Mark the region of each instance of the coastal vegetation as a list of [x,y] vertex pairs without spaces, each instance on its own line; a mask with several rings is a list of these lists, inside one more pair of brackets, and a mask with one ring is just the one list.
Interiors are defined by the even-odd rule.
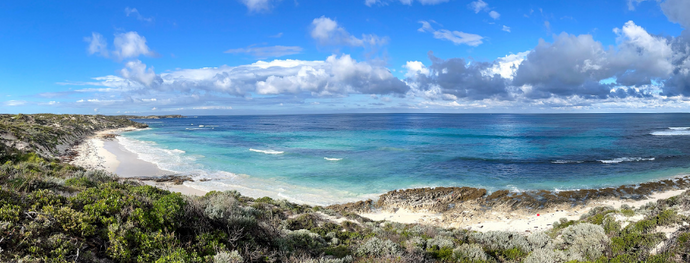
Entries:
[[[136,180],[124,179],[103,171],[89,170],[71,165],[52,157],[55,149],[69,138],[83,138],[100,129],[125,127],[137,125],[123,117],[63,115],[1,115],[4,134],[13,134],[14,139],[6,138],[0,164],[0,262],[302,262],[325,263],[372,262],[687,262],[690,258],[690,192],[637,207],[601,207],[590,210],[578,220],[560,219],[550,230],[531,233],[493,231],[483,232],[418,224],[404,224],[366,219],[354,213],[352,207],[374,207],[373,202],[364,202],[356,206],[308,206],[270,198],[248,198],[235,191],[211,192],[203,196],[187,196],[150,186]],[[478,198],[488,198],[485,192],[466,189],[461,192],[441,188],[438,192],[426,191],[429,198],[439,199],[439,193],[450,193],[454,204],[473,202]],[[489,195],[491,200],[513,195],[501,192]],[[430,204],[428,208],[447,209],[448,204]],[[397,195],[391,194],[378,202],[391,202]],[[17,142],[25,142],[32,147],[16,148]],[[93,120],[102,122],[85,129]],[[55,121],[42,123],[46,118]]]

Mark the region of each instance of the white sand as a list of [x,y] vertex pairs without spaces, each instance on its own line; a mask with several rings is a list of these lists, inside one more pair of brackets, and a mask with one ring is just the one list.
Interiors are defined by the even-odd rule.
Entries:
[[76,150],[78,154],[70,163],[70,164],[83,167],[89,169],[103,170],[114,173],[120,164],[116,156],[104,148],[106,140],[102,139],[103,135],[117,132],[120,130],[104,130],[106,131],[97,132],[96,135],[89,138],[81,144],[77,146]]
[[[130,128],[117,129],[100,131],[76,147],[77,155],[70,164],[83,167],[89,169],[97,169],[106,171],[117,174],[120,178],[143,177],[154,177],[173,174],[173,172],[160,169],[158,166],[152,163],[139,159],[137,154],[127,150],[116,140],[106,140],[102,137],[107,134],[118,134],[128,131],[137,130],[131,126]],[[207,192],[184,185],[176,185],[166,182],[160,183],[149,181],[140,181],[146,184],[175,192],[179,192],[186,195],[205,195]]]
[[384,220],[401,223],[409,224],[416,223],[435,224],[439,224],[440,220],[442,219],[442,215],[440,214],[425,212],[413,212],[406,209],[399,209],[394,212],[379,211],[370,213],[361,213],[358,215],[377,221]]

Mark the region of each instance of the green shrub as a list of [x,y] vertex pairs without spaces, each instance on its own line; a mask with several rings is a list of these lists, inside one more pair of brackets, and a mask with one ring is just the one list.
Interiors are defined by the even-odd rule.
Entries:
[[287,230],[285,240],[290,248],[295,249],[304,249],[313,250],[321,248],[325,246],[326,244],[325,240],[319,235],[311,232],[305,229],[299,229],[301,230],[291,231]]
[[94,222],[93,218],[81,212],[76,211],[69,207],[61,207],[56,209],[52,206],[44,206],[42,211],[45,213],[54,217],[57,222],[65,232],[68,232],[82,237],[94,235],[96,231],[96,226],[92,224]]
[[185,202],[180,193],[170,193],[172,194],[165,195],[155,201],[153,204],[152,214],[160,228],[170,228],[171,231],[175,229],[181,222],[178,220],[182,214],[184,208]]
[[16,205],[6,204],[1,207],[0,208],[0,221],[5,221],[15,223],[19,222],[20,218],[20,214],[22,210],[20,206]]

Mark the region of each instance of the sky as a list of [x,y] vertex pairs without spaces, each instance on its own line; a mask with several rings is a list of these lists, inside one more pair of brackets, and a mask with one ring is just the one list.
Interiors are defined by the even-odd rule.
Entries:
[[26,1],[0,1],[0,113],[32,113],[228,115],[243,114],[360,113],[579,113],[602,112],[690,112],[690,14],[690,0],[504,1],[482,0],[238,0],[212,1]]

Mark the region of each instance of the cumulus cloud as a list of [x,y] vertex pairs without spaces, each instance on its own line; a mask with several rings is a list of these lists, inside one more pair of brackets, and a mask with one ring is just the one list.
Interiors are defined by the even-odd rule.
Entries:
[[125,13],[127,17],[132,16],[136,18],[138,20],[148,22],[153,22],[153,18],[151,17],[146,17],[142,16],[136,8],[125,7]]
[[[413,95],[431,99],[451,101],[461,100],[466,101],[488,100],[497,101],[512,101],[533,104],[540,101],[550,101],[548,105],[561,105],[565,107],[582,106],[597,101],[609,101],[625,99],[642,98],[663,95],[690,95],[690,38],[674,38],[670,40],[666,38],[652,35],[630,20],[621,27],[613,30],[617,37],[617,45],[606,47],[589,35],[572,35],[565,33],[554,36],[553,42],[548,42],[542,39],[533,50],[505,56],[490,62],[469,61],[463,58],[439,59],[429,52],[429,59],[433,62],[428,68],[418,61],[411,61],[402,67],[407,69],[405,77]],[[430,23],[422,23],[420,30],[426,32],[433,30]],[[580,101],[575,104],[569,104],[564,101]]]
[[135,58],[141,55],[151,56],[155,56],[155,52],[154,52],[147,46],[145,37],[139,35],[137,32],[131,31],[131,32],[115,34],[114,45],[114,49],[111,53],[116,57],[120,59]]
[[272,46],[268,47],[252,47],[233,49],[229,49],[223,53],[238,54],[245,53],[261,59],[265,58],[286,56],[287,55],[299,54],[303,49],[298,46]]
[[113,57],[114,59],[121,60],[139,57],[140,55],[151,56],[157,55],[154,51],[150,50],[146,43],[146,39],[138,34],[137,32],[131,31],[132,32],[120,33],[115,34],[115,38],[113,44],[113,49],[109,50],[105,39],[101,34],[94,32],[91,37],[85,37],[84,40],[89,43],[87,50],[89,54],[98,54],[104,57]]
[[437,39],[447,40],[452,42],[457,45],[465,44],[471,46],[477,46],[483,43],[482,41],[483,37],[479,35],[457,31],[451,31],[446,29],[442,29],[436,30],[431,26],[429,22],[425,21],[419,21],[423,26],[417,30],[420,32],[430,32]]
[[[365,0],[365,5],[370,6],[379,4],[380,5],[385,5],[389,2],[393,1],[395,0]],[[434,5],[447,2],[450,0],[417,0],[420,4],[425,5]],[[398,0],[401,4],[407,5],[411,5],[416,1],[412,0]]]
[[576,36],[563,33],[556,37],[554,43],[549,43],[541,39],[537,46],[520,65],[512,83],[517,86],[529,86],[530,88],[524,92],[531,98],[547,98],[553,95],[566,96],[578,94],[603,98],[607,96],[610,88],[604,85],[599,84],[599,81],[610,76],[606,71],[607,67],[603,63],[607,62],[606,58],[612,51],[604,49],[601,43],[594,41],[591,35],[584,35]]
[[92,36],[90,37],[85,37],[84,40],[89,43],[88,47],[87,48],[88,53],[91,55],[98,53],[100,55],[104,57],[108,57],[108,53],[106,40],[105,39],[101,34],[94,32],[92,32]]
[[684,0],[667,0],[660,4],[660,5],[663,12],[671,22],[677,23],[681,25],[684,29],[690,29],[690,1]]
[[509,32],[509,33],[511,32],[511,28],[507,26],[503,25],[502,27],[502,31]]
[[444,60],[434,56],[433,52],[429,52],[428,57],[432,61],[432,65],[427,68],[422,65],[418,62],[408,62],[406,66],[408,70],[406,75],[408,83],[424,96],[430,99],[453,100],[461,99],[472,100],[479,100],[491,98],[503,100],[511,99],[507,87],[508,80],[497,74],[486,74],[488,69],[492,67],[493,63],[469,61],[469,62],[462,58],[455,58]]
[[[557,36],[552,44],[541,39],[537,46],[520,65],[513,81],[513,85],[526,87],[525,92],[527,96],[534,98],[544,98],[554,96],[567,96],[574,95],[590,98],[605,98],[612,95],[620,96],[626,94],[610,94],[613,86],[647,86],[652,84],[654,80],[662,80],[670,75],[672,71],[671,59],[672,51],[666,39],[650,35],[642,28],[629,21],[621,29],[615,28],[614,32],[618,35],[618,46],[605,48],[600,42],[594,40],[591,35],[582,35],[576,36],[563,33]],[[635,90],[627,90],[628,95]],[[607,78],[613,81],[604,82]]]
[[161,81],[159,77],[155,74],[153,67],[147,68],[146,64],[143,64],[141,61],[137,60],[135,61],[130,61],[126,63],[124,68],[120,71],[121,75],[126,79],[132,80],[140,83],[146,86],[150,86],[154,84],[159,84]]
[[341,26],[334,20],[324,16],[312,20],[311,29],[310,33],[312,38],[322,45],[337,45],[360,46],[378,46],[386,44],[388,40],[386,37],[380,37],[374,34],[363,34],[361,39],[350,34],[345,28]]
[[[184,69],[158,74],[139,61],[128,62],[122,71],[118,81],[105,79],[111,82],[99,84],[104,86],[116,83],[127,86],[121,88],[132,92],[147,91],[176,91],[186,93],[191,93],[200,91],[237,96],[250,96],[254,94],[272,95],[305,93],[315,96],[343,96],[349,94],[405,94],[410,88],[399,79],[393,76],[387,68],[366,62],[359,62],[347,55],[337,56],[333,55],[322,61],[284,60],[275,60],[268,62],[260,61],[252,64],[233,67],[225,66],[214,68]],[[131,82],[138,83],[140,89],[132,89]]]
[[278,1],[280,0],[240,0],[240,2],[246,6],[250,12],[265,12],[270,11],[273,7],[273,3]]
[[474,1],[469,4],[470,9],[472,9],[475,13],[479,13],[481,11],[488,9],[488,4],[485,2],[481,0],[477,0],[479,1]]

